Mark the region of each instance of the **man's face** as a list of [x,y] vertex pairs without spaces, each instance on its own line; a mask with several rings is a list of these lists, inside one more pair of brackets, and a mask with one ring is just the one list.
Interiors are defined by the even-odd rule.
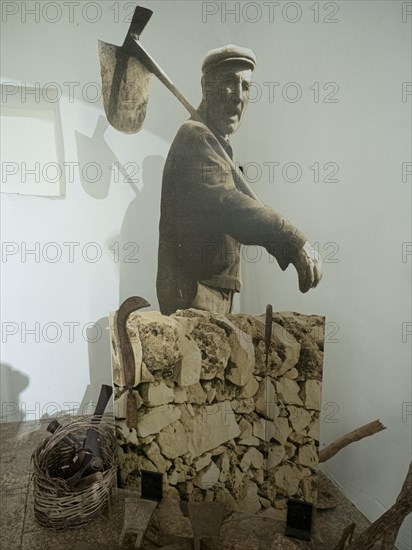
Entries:
[[206,101],[208,121],[224,136],[235,132],[238,128],[249,99],[249,90],[251,82],[252,70],[245,67],[245,65],[238,62],[229,62],[223,64],[205,75],[203,90],[204,97]]

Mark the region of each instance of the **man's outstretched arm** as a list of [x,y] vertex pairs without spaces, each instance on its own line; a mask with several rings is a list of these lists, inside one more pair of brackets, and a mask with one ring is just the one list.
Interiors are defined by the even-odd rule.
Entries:
[[293,264],[298,274],[300,292],[304,293],[317,286],[322,277],[322,266],[320,256],[310,244],[304,234],[295,227],[285,218],[271,208],[260,204],[240,191],[236,187],[236,176],[225,161],[219,154],[216,138],[207,132],[199,132],[187,147],[194,150],[190,155],[193,171],[190,176],[193,185],[188,190],[202,207],[202,213],[207,223],[221,231],[230,235],[243,244],[248,245],[255,244],[266,248],[277,260],[282,270],[287,269],[289,262]]

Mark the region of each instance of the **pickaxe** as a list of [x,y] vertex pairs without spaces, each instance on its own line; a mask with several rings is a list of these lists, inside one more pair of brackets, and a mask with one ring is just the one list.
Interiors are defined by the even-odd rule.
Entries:
[[[135,10],[129,30],[121,47],[115,46],[99,40],[99,48],[104,106],[107,118],[110,124],[117,129],[125,133],[135,133],[140,130],[144,122],[149,94],[150,78],[153,73],[172,93],[187,110],[193,119],[206,125],[206,123],[187,99],[180,91],[165,72],[142,46],[139,40],[142,32],[153,13],[150,9],[137,6]],[[222,156],[236,175],[236,184],[241,191],[262,204],[260,200],[251,188],[222,146],[220,146]]]

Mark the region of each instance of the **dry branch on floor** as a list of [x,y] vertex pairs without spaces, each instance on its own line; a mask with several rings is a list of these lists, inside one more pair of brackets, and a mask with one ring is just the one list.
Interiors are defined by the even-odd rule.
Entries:
[[[398,533],[403,521],[403,517],[398,523],[394,525],[391,532],[384,536],[381,547],[381,550],[392,550],[395,544]],[[397,498],[396,502],[398,502],[408,494],[412,492],[412,461],[409,467],[408,472],[400,492]]]
[[375,420],[350,432],[336,440],[319,452],[319,462],[325,462],[337,454],[341,449],[354,442],[379,432],[387,428],[378,420]]
[[334,550],[342,550],[345,548],[348,550],[369,550],[373,548],[377,542],[382,541],[382,550],[392,550],[400,527],[406,516],[412,512],[412,463],[411,463],[405,480],[400,493],[394,505],[388,510],[377,520],[373,523],[358,537],[348,546],[345,546],[345,542],[348,538],[348,534],[353,525],[346,528],[339,543]]

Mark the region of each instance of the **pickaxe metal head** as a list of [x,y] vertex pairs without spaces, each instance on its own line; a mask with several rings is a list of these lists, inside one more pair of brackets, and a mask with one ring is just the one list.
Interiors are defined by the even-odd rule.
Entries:
[[150,79],[152,74],[137,58],[133,53],[132,49],[153,13],[150,9],[137,6],[134,13],[127,35],[122,46],[116,46],[99,40],[99,54],[101,70],[103,99],[106,115],[110,124],[118,130],[127,133],[135,133],[141,129],[146,115],[147,102],[149,97]]
[[143,7],[137,6],[134,13],[129,29],[123,44],[123,49],[126,49],[131,42],[131,40],[139,40],[140,36],[147,24],[153,14],[153,11],[149,9]]

